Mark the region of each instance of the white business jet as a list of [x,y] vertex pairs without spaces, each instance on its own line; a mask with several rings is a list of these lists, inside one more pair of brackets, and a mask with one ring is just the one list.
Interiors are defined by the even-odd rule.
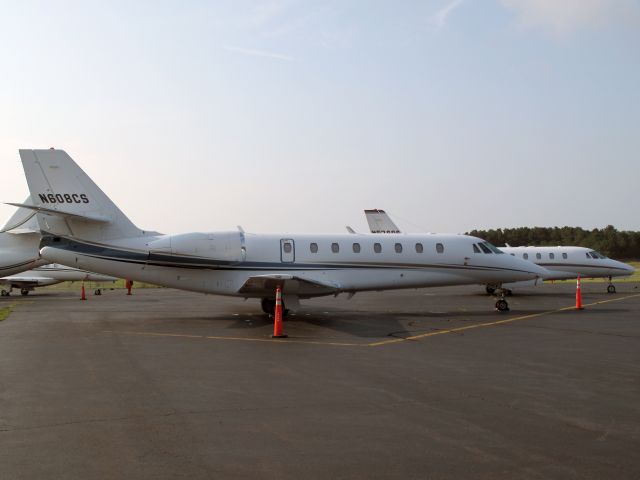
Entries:
[[[509,282],[534,279],[545,275],[546,271],[533,263],[508,255],[493,247],[491,255],[473,256],[473,246],[484,241],[465,235],[429,234],[425,235],[389,234],[252,234],[241,231],[201,232],[167,235],[144,231],[135,226],[63,150],[19,150],[34,205],[16,205],[36,211],[42,233],[41,256],[49,261],[106,274],[180,289],[213,294],[262,299],[262,308],[267,313],[273,313],[276,287],[281,287],[288,309],[296,309],[300,299],[343,293],[436,286]],[[502,297],[495,303],[498,310],[508,310],[507,302]]]
[[[68,281],[86,281],[98,283],[115,282],[118,278],[86,271],[57,264],[47,264],[21,273],[0,278],[0,285],[7,285],[9,289],[2,289],[0,292],[2,296],[9,296],[13,288],[20,289],[21,295],[27,295],[37,287],[41,287],[48,286]],[[94,291],[94,295],[101,295],[102,289],[98,287]]]
[[[116,278],[110,277],[63,266],[64,265],[45,265],[49,262],[39,257],[39,246],[41,238],[35,211],[19,207],[0,231],[0,285],[8,287],[0,290],[1,296],[9,296],[14,288],[19,288],[22,295],[26,295],[36,287],[51,285],[65,281],[81,281],[108,282],[117,280]],[[25,200],[25,204],[31,204],[30,197]],[[102,289],[98,288],[94,292],[99,295]]]
[[[607,293],[615,293],[616,289],[612,282],[612,277],[628,276],[634,273],[635,269],[631,266],[622,262],[611,259],[590,248],[571,246],[545,247],[512,247],[508,245],[500,248],[503,252],[533,262],[549,271],[544,275],[543,280],[560,280],[580,278],[608,278],[609,282]],[[374,209],[368,209],[365,213],[371,232],[387,233],[391,232],[400,233],[399,229],[384,210]],[[492,284],[485,285],[487,293],[494,294],[499,287],[507,294],[511,294],[513,288],[520,287],[534,286],[541,283],[536,280],[529,280],[514,283]],[[492,254],[493,250],[489,244],[478,243],[474,248],[474,254]]]
[[[607,289],[607,293],[615,293],[616,289],[612,282],[612,277],[630,276],[636,271],[631,265],[611,259],[592,249],[574,246],[540,247],[529,246],[525,247],[516,247],[507,246],[499,248],[504,252],[516,257],[531,261],[544,268],[550,272],[544,276],[544,280],[557,280],[574,279],[578,277],[585,278],[608,278],[609,282]],[[487,285],[487,292],[492,294],[496,285]]]
[[[39,255],[40,233],[36,218],[36,212],[26,209],[20,208],[13,214],[4,226],[0,230],[0,276],[4,277],[16,274],[46,264],[45,260],[41,259]],[[29,197],[24,204],[30,203]]]

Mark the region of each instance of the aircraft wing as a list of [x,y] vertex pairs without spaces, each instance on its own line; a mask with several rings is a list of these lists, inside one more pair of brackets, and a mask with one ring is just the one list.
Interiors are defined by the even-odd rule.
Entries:
[[249,277],[238,291],[238,293],[252,295],[274,295],[277,286],[281,286],[284,293],[303,295],[314,294],[327,294],[340,292],[340,286],[327,282],[323,282],[313,279],[303,278],[295,275],[285,274],[267,274],[265,275],[258,275]]
[[49,277],[37,276],[28,276],[14,275],[11,276],[0,278],[0,283],[2,284],[11,285],[17,288],[26,288],[40,286],[46,286],[61,282],[60,281]]

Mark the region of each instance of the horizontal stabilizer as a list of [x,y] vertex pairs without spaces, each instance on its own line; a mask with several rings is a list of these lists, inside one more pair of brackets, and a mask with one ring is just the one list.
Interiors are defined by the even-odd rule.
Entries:
[[12,203],[6,203],[9,205],[15,206],[20,208],[24,208],[36,211],[38,213],[47,215],[67,217],[88,221],[102,223],[108,223],[112,220],[106,217],[92,214],[83,214],[73,213],[45,207],[26,204]]
[[6,233],[18,235],[32,234],[36,234],[39,235],[41,231],[37,230],[28,228],[17,228],[1,233]]

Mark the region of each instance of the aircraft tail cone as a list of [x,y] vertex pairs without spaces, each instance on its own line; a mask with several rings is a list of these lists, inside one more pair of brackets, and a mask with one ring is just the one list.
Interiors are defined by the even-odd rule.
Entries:
[[82,282],[81,291],[81,300],[87,300],[86,295],[84,282]]
[[281,288],[277,286],[276,293],[275,305],[274,318],[274,330],[272,338],[288,338],[283,332],[283,324],[282,295]]
[[580,276],[577,277],[576,292],[576,302],[575,309],[577,310],[581,310],[584,308],[582,304],[581,282]]

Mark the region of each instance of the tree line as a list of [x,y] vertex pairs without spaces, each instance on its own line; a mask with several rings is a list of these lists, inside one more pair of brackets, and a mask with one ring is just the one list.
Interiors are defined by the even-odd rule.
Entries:
[[525,227],[483,230],[473,230],[467,234],[482,238],[497,246],[503,246],[507,243],[511,246],[580,246],[594,249],[611,258],[623,260],[640,260],[640,232],[630,231],[618,231],[614,226],[610,225],[602,229],[586,230],[580,227]]

